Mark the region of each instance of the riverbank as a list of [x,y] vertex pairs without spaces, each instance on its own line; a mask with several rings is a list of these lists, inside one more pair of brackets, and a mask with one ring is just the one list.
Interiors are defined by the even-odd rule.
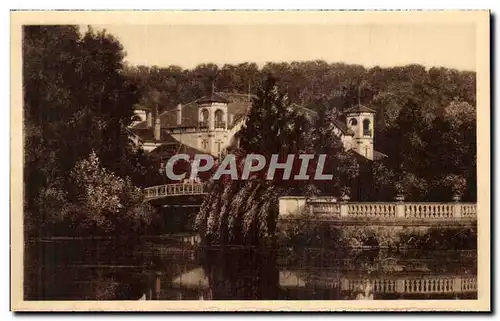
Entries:
[[277,228],[277,241],[281,246],[304,247],[320,247],[332,249],[351,248],[375,248],[395,250],[407,249],[424,250],[468,250],[477,248],[477,226],[475,221],[470,224],[447,226],[431,226],[421,225],[407,226],[361,225],[333,224],[332,222],[316,220],[279,220]]

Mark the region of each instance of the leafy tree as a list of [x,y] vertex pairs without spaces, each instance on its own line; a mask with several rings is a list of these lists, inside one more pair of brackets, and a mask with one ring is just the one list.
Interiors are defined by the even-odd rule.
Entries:
[[36,235],[38,229],[55,213],[60,213],[64,198],[70,202],[76,197],[78,191],[70,180],[69,174],[77,162],[95,151],[102,161],[104,166],[121,177],[130,176],[136,185],[145,185],[144,177],[154,176],[152,163],[147,156],[130,142],[126,128],[130,123],[133,112],[132,108],[139,98],[139,93],[131,81],[123,72],[123,48],[115,38],[104,31],[94,32],[91,28],[82,36],[76,26],[24,26],[23,31],[23,76],[25,147],[24,177],[25,189],[25,225],[30,235]]
[[[206,243],[225,244],[229,243],[244,244],[261,244],[274,236],[278,211],[277,207],[279,195],[297,193],[311,195],[321,193],[331,195],[333,189],[339,190],[342,186],[338,183],[318,181],[314,181],[315,162],[311,162],[307,171],[311,179],[303,181],[280,179],[278,171],[272,180],[267,180],[267,168],[247,180],[237,180],[225,179],[212,182],[209,194],[204,201],[196,220],[196,226]],[[236,151],[237,155],[260,154],[265,156],[268,164],[272,154],[277,154],[283,157],[290,154],[315,153],[327,154],[329,160],[325,166],[326,170],[334,171],[334,178],[344,182],[358,174],[358,164],[345,152],[339,137],[334,133],[332,122],[335,113],[331,111],[326,115],[312,115],[311,111],[304,113],[302,109],[289,103],[286,94],[280,91],[274,77],[269,77],[264,86],[259,92],[247,117],[246,122],[238,135],[240,148]],[[298,168],[294,168],[291,175],[298,174]],[[243,162],[238,162],[240,174]]]
[[154,212],[148,203],[144,203],[144,196],[141,189],[134,186],[129,178],[120,178],[110,171],[102,167],[99,159],[93,151],[87,159],[79,161],[71,172],[71,180],[77,188],[77,200],[71,204],[67,204],[61,212],[63,219],[69,220],[82,231],[89,230],[92,234],[101,233],[120,234],[124,231],[133,232],[138,232],[150,223]]
[[313,134],[313,149],[314,153],[327,155],[327,159],[325,165],[325,172],[334,174],[332,181],[315,181],[314,184],[319,190],[318,192],[327,195],[334,196],[340,196],[342,187],[351,187],[355,178],[360,174],[360,166],[357,161],[353,158],[352,154],[345,150],[343,145],[336,131],[336,126],[339,116],[335,108],[324,107],[319,109],[315,121],[315,126]]
[[[277,187],[265,179],[262,173],[250,180],[239,181],[230,179],[214,181],[209,194],[204,201],[196,220],[196,226],[207,243],[230,243],[258,244],[274,233],[275,223],[277,216]],[[287,104],[287,96],[279,92],[274,79],[270,78],[259,94],[247,118],[246,123],[239,135],[241,150],[242,154],[259,153],[269,157],[272,153],[281,153],[286,154],[293,153],[299,145],[290,137],[298,137],[299,124],[299,120],[293,117],[294,112]]]

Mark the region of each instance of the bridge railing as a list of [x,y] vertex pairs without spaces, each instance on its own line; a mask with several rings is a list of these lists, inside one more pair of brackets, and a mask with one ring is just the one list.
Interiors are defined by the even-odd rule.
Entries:
[[145,188],[144,191],[146,200],[164,197],[172,196],[195,195],[201,195],[206,194],[205,187],[203,183],[187,183],[185,184],[181,183],[179,184],[169,184],[161,185]]

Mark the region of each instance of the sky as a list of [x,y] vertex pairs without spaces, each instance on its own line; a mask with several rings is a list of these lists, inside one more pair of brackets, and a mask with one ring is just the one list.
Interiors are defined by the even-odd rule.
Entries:
[[186,68],[191,68],[201,63],[232,64],[247,62],[255,62],[261,66],[269,61],[278,62],[300,61],[321,59],[330,63],[337,62],[363,65],[367,67],[379,66],[384,67],[397,66],[417,63],[427,67],[440,66],[465,70],[476,70],[476,32],[474,25],[462,23],[424,23],[401,23],[399,24],[343,24],[265,25],[125,25],[92,25],[96,29],[105,29],[119,39],[127,53],[126,61],[133,65],[156,65],[161,67],[176,65]]

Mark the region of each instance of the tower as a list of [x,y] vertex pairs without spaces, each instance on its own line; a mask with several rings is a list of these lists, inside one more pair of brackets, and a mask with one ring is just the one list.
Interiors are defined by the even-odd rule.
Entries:
[[209,96],[205,96],[197,101],[198,107],[198,111],[199,129],[200,133],[199,138],[199,149],[213,155],[219,155],[225,147],[227,143],[227,130],[228,110],[227,106],[229,101],[216,93],[213,93]]
[[353,150],[368,159],[373,160],[373,153],[374,149],[373,145],[374,127],[374,118],[375,110],[360,104],[359,104],[344,111],[346,118],[347,127],[354,133],[353,140]]

